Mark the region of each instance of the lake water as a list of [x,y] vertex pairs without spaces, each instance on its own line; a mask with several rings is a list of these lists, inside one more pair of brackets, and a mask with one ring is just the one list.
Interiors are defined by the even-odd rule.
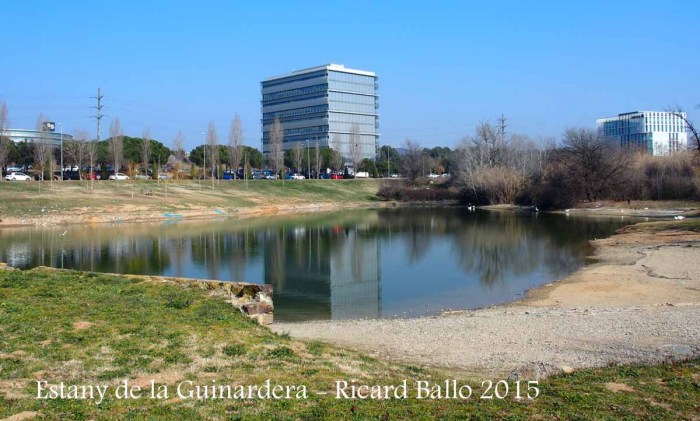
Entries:
[[629,218],[600,219],[541,214],[479,211],[470,212],[463,208],[397,209],[365,210],[260,219],[228,219],[200,222],[171,221],[157,224],[119,224],[89,227],[77,226],[0,230],[0,259],[14,267],[29,268],[41,265],[91,271],[160,275],[273,284],[276,321],[294,321],[325,319],[414,317],[439,313],[444,310],[477,308],[518,298],[528,289],[563,277],[585,264],[585,258],[591,251],[587,240],[609,236],[617,229],[631,222]]

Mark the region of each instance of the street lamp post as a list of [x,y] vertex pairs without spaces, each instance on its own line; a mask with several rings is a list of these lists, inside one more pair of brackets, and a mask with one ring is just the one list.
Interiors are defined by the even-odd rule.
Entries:
[[63,123],[59,123],[60,129],[60,155],[61,175],[61,181],[63,181],[64,168],[63,157],[63,128],[62,130]]

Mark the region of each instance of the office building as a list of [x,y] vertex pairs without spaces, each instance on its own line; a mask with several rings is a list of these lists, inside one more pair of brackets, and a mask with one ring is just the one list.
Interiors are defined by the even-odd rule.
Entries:
[[306,69],[267,79],[261,82],[262,98],[262,134],[263,152],[267,155],[269,151],[269,133],[276,117],[280,119],[284,132],[283,150],[298,147],[332,147],[339,150],[344,157],[351,158],[354,150],[360,159],[366,158],[375,159],[378,146],[378,76],[372,72],[350,69],[338,64],[330,64]]
[[64,142],[73,140],[73,136],[65,133],[62,134],[58,132],[43,131],[20,129],[7,129],[6,131],[0,134],[2,137],[6,137],[16,143],[26,142],[31,143],[42,141],[50,142],[55,146],[60,146],[61,140],[61,136]]
[[675,114],[671,112],[649,111],[635,111],[597,120],[597,130],[599,135],[624,148],[637,149],[653,155],[667,155],[687,149],[687,128],[685,123],[686,113]]

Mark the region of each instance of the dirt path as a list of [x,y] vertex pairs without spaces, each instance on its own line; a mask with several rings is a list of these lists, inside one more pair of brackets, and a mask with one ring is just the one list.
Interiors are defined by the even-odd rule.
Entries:
[[627,233],[596,241],[596,257],[601,261],[586,267],[562,281],[531,291],[523,301],[481,310],[460,312],[437,317],[408,320],[338,321],[273,325],[277,332],[288,332],[296,338],[318,339],[359,349],[374,355],[396,360],[475,373],[499,375],[532,362],[540,362],[564,369],[606,365],[615,362],[656,362],[671,358],[683,358],[700,354],[700,233],[667,231],[659,233]]

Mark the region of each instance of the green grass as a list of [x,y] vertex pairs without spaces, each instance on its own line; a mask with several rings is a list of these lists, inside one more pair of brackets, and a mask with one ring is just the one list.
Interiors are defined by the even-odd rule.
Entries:
[[[482,379],[447,373],[474,386],[475,397],[468,401],[450,400],[339,400],[314,393],[333,390],[335,379],[353,380],[367,384],[399,384],[400,380],[440,382],[446,374],[426,368],[391,363],[315,341],[301,342],[254,324],[220,299],[207,296],[204,290],[171,285],[153,284],[104,275],[39,270],[25,271],[0,271],[0,419],[25,411],[38,411],[47,419],[376,419],[674,419],[693,419],[700,409],[700,360],[675,365],[625,366],[585,370],[540,382],[540,396],[533,401],[499,400],[479,400]],[[282,384],[306,385],[310,391],[308,400],[171,400],[120,400],[110,397],[99,405],[81,400],[35,400],[37,378],[71,384],[106,384],[112,388],[125,379],[134,381],[153,378],[172,387],[187,379],[198,384],[261,384],[266,379]],[[612,392],[604,386],[606,382],[622,383],[632,388],[631,392]]]
[[[286,181],[252,180],[247,183],[241,180],[218,180],[212,189],[210,181],[160,181],[133,180],[117,182],[113,181],[76,181],[54,182],[51,189],[49,182],[0,182],[0,200],[3,204],[0,218],[34,218],[49,215],[68,215],[77,210],[99,214],[123,210],[123,206],[132,205],[156,211],[183,211],[205,208],[217,208],[227,211],[255,206],[324,203],[367,203],[379,200],[376,196],[380,180],[367,179],[363,180],[290,180]],[[90,185],[94,186],[94,190],[85,189]]]
[[639,223],[626,227],[621,231],[625,232],[645,232],[654,233],[668,230],[685,231],[700,232],[700,218],[696,217],[680,220],[659,221]]

